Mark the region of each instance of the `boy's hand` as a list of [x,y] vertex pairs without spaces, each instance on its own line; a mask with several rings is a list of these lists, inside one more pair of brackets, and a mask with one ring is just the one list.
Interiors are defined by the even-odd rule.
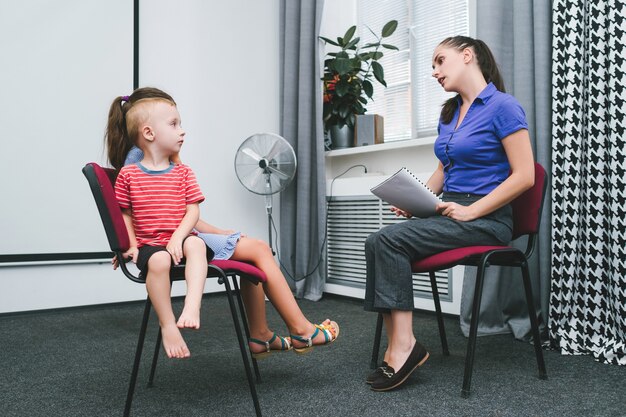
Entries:
[[183,253],[182,246],[183,239],[179,238],[175,235],[172,236],[166,247],[166,249],[170,254],[173,260],[175,265],[178,265],[181,261],[183,257]]
[[[137,260],[138,251],[138,247],[131,247],[126,252],[122,254],[123,258],[126,259],[130,258],[135,264]],[[111,261],[114,270],[118,268],[119,264],[119,260],[118,260],[117,256],[114,256]]]

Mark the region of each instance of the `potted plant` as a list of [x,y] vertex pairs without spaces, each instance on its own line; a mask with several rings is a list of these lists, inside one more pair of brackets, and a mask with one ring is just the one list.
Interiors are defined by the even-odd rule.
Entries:
[[333,142],[333,148],[348,147],[352,145],[356,115],[365,114],[367,101],[372,98],[374,88],[372,84],[374,80],[386,87],[383,68],[379,61],[383,56],[381,49],[398,50],[395,46],[383,43],[383,39],[393,35],[399,23],[395,20],[391,20],[385,24],[379,36],[368,28],[376,38],[376,42],[359,45],[360,37],[354,37],[357,27],[353,26],[348,29],[343,37],[338,37],[336,41],[320,36],[321,41],[341,49],[326,53],[323,78],[324,84],[323,113],[325,131],[329,133]]

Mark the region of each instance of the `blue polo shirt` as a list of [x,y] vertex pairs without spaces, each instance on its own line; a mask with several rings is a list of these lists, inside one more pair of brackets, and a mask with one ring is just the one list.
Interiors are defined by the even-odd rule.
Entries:
[[492,191],[508,177],[510,168],[501,140],[519,130],[528,128],[525,113],[518,101],[511,95],[498,91],[493,84],[489,83],[473,102],[459,127],[455,129],[459,119],[460,101],[453,118],[449,124],[443,124],[440,119],[438,127],[438,137],[435,142],[434,151],[444,168],[444,191],[451,192],[485,195]]

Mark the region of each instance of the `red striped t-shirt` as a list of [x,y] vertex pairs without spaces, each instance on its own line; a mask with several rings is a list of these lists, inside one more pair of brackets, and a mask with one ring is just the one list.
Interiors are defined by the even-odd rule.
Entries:
[[115,186],[116,197],[121,208],[131,208],[132,216],[138,247],[146,245],[155,245],[166,246],[174,232],[181,222],[186,212],[186,205],[203,202],[204,197],[197,183],[194,173],[188,166],[181,164],[173,164],[167,169],[160,171],[151,171],[137,163],[123,167],[120,171]]

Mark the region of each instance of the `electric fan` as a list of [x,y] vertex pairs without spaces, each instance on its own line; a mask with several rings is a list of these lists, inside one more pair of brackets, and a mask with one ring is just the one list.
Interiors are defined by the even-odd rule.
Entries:
[[236,153],[234,164],[237,177],[243,186],[253,193],[265,196],[265,205],[268,218],[269,245],[272,250],[272,195],[280,192],[286,188],[295,176],[297,163],[295,152],[291,146],[285,139],[278,135],[270,133],[259,133],[248,137],[240,146]]

